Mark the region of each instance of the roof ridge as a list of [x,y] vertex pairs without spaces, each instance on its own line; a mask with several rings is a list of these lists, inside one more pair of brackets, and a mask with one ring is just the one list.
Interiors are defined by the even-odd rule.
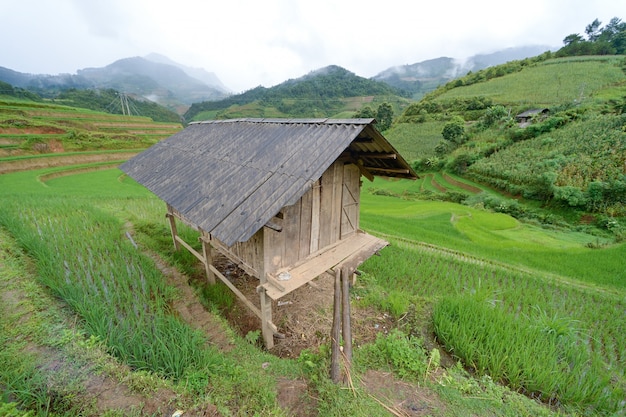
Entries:
[[343,119],[321,118],[236,118],[234,119],[221,119],[189,122],[189,125],[202,124],[234,123],[248,122],[253,123],[266,123],[289,124],[343,124],[366,125],[377,121],[373,118],[355,118]]

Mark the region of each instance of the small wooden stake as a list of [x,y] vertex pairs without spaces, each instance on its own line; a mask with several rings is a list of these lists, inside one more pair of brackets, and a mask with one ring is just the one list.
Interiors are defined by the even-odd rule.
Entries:
[[331,380],[335,383],[339,382],[340,376],[340,337],[341,315],[341,269],[337,268],[335,272],[334,293],[334,298],[333,321],[331,335]]

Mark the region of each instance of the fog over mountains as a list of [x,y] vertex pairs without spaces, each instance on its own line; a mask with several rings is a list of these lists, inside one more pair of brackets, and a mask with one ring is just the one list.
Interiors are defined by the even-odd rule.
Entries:
[[418,63],[391,67],[371,78],[371,79],[384,82],[412,95],[416,99],[440,85],[466,74],[470,71],[474,72],[492,66],[539,55],[549,50],[558,49],[547,46],[535,45],[507,49],[488,54],[477,54],[465,60],[460,60],[448,57],[442,57],[424,61]]
[[[54,75],[21,73],[0,66],[0,80],[14,86],[35,91],[44,96],[50,96],[59,91],[72,88],[81,89],[102,89],[109,88],[159,103],[171,109],[179,110],[194,103],[205,101],[218,101],[232,94],[231,90],[221,82],[217,75],[200,68],[192,68],[176,62],[162,55],[153,53],[143,57],[131,57],[118,60],[104,67],[79,69],[76,74],[62,74]],[[535,56],[552,48],[545,46],[529,46],[508,49],[489,54],[479,54],[462,61],[447,56],[407,65],[394,66],[374,76],[372,80],[384,82],[416,98],[444,83],[449,81],[470,71],[475,71],[510,61]]]

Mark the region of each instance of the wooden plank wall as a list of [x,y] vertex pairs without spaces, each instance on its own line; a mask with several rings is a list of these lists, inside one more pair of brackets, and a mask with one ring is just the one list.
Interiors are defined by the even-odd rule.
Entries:
[[347,165],[342,161],[336,161],[322,176],[321,180],[295,204],[291,206],[284,207],[282,211],[282,231],[278,232],[267,227],[263,227],[265,251],[266,272],[274,272],[283,267],[291,265],[301,259],[354,233],[358,228],[358,222],[360,179],[360,173],[357,167],[351,164]]
[[249,274],[259,278],[263,270],[264,255],[263,252],[263,228],[258,231],[246,242],[239,242],[228,248],[223,243],[216,239],[212,239],[213,245],[218,247],[220,251],[233,261],[241,266],[242,262],[245,265],[244,270]]

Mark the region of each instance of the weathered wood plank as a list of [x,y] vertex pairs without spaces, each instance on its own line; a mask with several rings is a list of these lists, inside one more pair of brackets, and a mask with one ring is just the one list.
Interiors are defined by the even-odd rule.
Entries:
[[281,265],[289,265],[299,261],[300,228],[301,200],[300,200],[295,204],[284,208],[284,220],[283,218],[284,229],[283,234],[284,238],[283,243],[285,247],[284,252],[284,258]]
[[334,194],[333,187],[335,165],[333,163],[322,176],[321,181],[320,199],[319,242],[319,247],[323,248],[329,245],[333,242],[331,238],[332,212],[332,199]]
[[268,295],[275,300],[287,294],[305,284],[338,265],[348,264],[355,269],[361,263],[371,255],[387,245],[387,242],[374,236],[360,232],[354,234],[330,247],[311,255],[304,260],[298,262],[295,266],[283,267],[268,275],[275,279],[280,272],[288,272],[291,276],[290,280],[280,281],[282,288],[277,288],[269,283],[265,286]]
[[311,195],[312,199],[311,204],[311,228],[310,232],[311,236],[309,253],[315,253],[319,248],[320,226],[320,220],[321,216],[320,211],[321,210],[320,203],[320,194],[321,184],[318,180],[311,190]]
[[284,251],[285,247],[283,243],[284,239],[282,232],[277,232],[268,228],[264,228],[264,267],[266,273],[272,273],[283,267]]
[[[260,274],[259,269],[257,269],[248,263],[243,259],[236,253],[222,243],[217,239],[213,238],[207,241],[211,246],[217,250],[235,264],[241,269],[249,275],[255,277],[259,278]],[[206,240],[206,237],[201,237],[201,240]]]
[[333,164],[335,168],[333,174],[333,189],[331,215],[331,243],[340,239],[340,235],[342,212],[343,177],[344,171],[343,166],[343,162],[337,161]]
[[312,218],[312,198],[313,190],[310,190],[302,196],[301,200],[300,219],[300,223],[299,227],[300,231],[300,238],[299,245],[298,260],[305,258],[311,253],[311,240]]

